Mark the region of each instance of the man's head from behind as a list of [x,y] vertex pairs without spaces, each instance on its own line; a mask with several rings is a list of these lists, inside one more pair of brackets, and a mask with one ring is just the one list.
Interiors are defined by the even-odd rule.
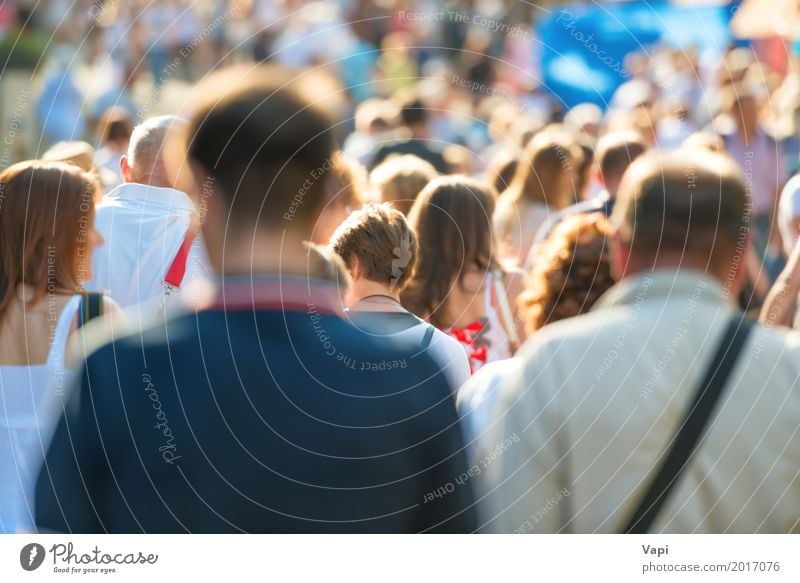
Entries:
[[[331,118],[313,103],[314,75],[292,75],[280,68],[264,65],[236,67],[222,70],[209,76],[196,89],[199,100],[187,127],[186,144],[189,161],[196,185],[202,192],[213,191],[204,225],[204,233],[212,264],[220,260],[224,247],[246,242],[254,237],[273,236],[296,242],[310,238],[315,213],[324,196],[334,148]],[[297,251],[303,251],[299,242]]]
[[136,126],[131,135],[127,153],[120,161],[120,167],[123,179],[127,183],[134,183],[145,184],[157,187],[172,187],[164,163],[164,151],[167,138],[171,131],[186,125],[185,121],[175,116],[159,116],[147,120]]
[[612,241],[612,268],[616,281],[627,275],[661,268],[670,269],[688,268],[707,273],[724,283],[727,290],[735,295],[741,283],[744,259],[749,243],[746,189],[738,167],[730,158],[720,154],[695,150],[685,150],[662,156],[648,154],[636,160],[624,175],[612,217],[615,232]]
[[633,131],[621,131],[608,134],[599,140],[596,154],[598,166],[603,184],[611,197],[615,197],[617,193],[621,179],[627,169],[634,160],[646,152],[647,146],[639,134]]

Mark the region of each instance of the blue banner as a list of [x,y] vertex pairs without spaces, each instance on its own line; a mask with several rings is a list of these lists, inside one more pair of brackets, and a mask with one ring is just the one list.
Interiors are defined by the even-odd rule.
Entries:
[[688,7],[675,6],[665,1],[644,0],[618,3],[606,2],[568,4],[554,9],[547,17],[539,20],[536,27],[542,44],[540,51],[543,82],[547,90],[555,96],[565,109],[583,102],[590,102],[606,108],[615,90],[631,77],[623,61],[629,52],[646,50],[655,43],[683,49],[695,47],[701,50],[722,51],[732,42],[728,23],[741,1],[737,0],[726,6]]

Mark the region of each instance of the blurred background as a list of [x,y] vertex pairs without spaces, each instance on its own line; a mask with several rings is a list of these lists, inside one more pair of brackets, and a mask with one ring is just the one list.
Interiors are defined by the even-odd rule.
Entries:
[[[342,113],[341,135],[347,152],[367,164],[363,135],[398,127],[391,99],[406,90],[415,90],[431,114],[430,127],[436,138],[451,147],[452,164],[467,173],[481,172],[500,136],[518,143],[548,121],[567,121],[594,133],[598,123],[638,127],[654,145],[669,149],[697,129],[725,130],[724,87],[743,82],[757,95],[760,121],[778,140],[795,136],[800,92],[795,66],[799,50],[796,0],[673,0],[577,2],[498,0],[337,0],[313,2],[294,0],[4,0],[0,6],[0,109],[4,140],[0,164],[5,167],[18,160],[38,155],[54,142],[85,139],[99,148],[106,146],[109,110],[133,123],[145,118],[182,109],[192,83],[217,67],[236,62],[274,61],[293,68],[320,67],[330,72],[331,87],[325,89]],[[798,169],[796,148],[786,147],[788,172]],[[568,112],[588,103],[598,108],[581,107],[571,120]]]

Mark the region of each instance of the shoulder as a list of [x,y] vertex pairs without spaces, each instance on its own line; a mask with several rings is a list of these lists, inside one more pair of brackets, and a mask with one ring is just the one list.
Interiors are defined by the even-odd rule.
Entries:
[[537,377],[546,376],[550,372],[573,370],[577,362],[598,347],[609,347],[620,331],[630,319],[626,310],[616,307],[608,307],[601,310],[591,311],[585,314],[561,320],[547,325],[530,336],[517,353],[525,364],[526,372],[535,371]]
[[433,328],[433,337],[431,345],[437,347],[437,348],[450,354],[459,355],[466,355],[462,344],[457,340],[446,333],[429,324],[427,324]]

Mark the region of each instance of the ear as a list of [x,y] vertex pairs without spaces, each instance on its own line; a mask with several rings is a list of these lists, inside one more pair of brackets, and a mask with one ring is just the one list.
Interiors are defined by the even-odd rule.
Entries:
[[350,264],[348,267],[348,271],[353,281],[360,280],[361,278],[361,270],[359,262],[357,256],[352,256],[350,260]]
[[615,282],[619,282],[624,278],[627,271],[630,258],[630,246],[623,242],[615,229],[609,237],[609,249],[611,276]]
[[129,162],[127,154],[124,154],[120,160],[120,169],[122,178],[125,183],[133,182],[133,172]]

